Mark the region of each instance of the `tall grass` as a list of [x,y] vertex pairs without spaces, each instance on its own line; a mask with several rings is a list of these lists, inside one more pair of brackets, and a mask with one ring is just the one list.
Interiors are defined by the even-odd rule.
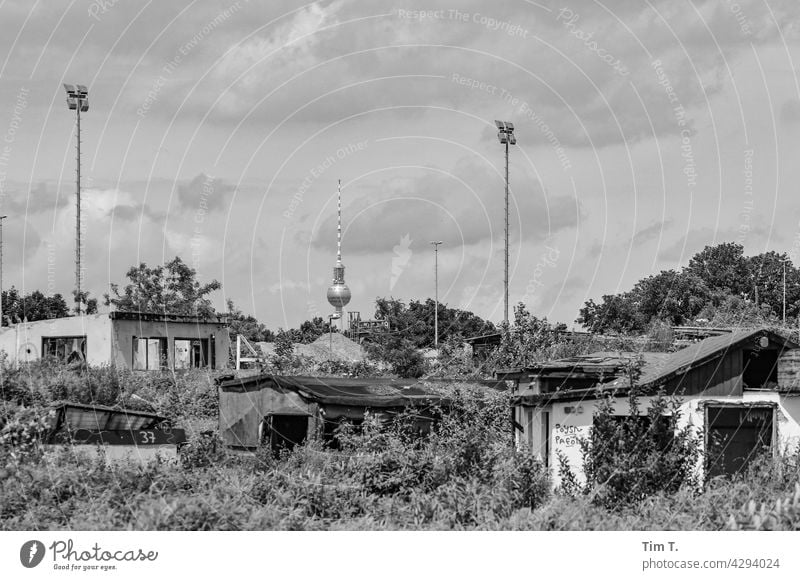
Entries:
[[485,529],[494,530],[687,529],[800,529],[800,454],[757,462],[746,474],[734,479],[712,481],[702,488],[684,486],[650,494],[642,499],[608,507],[583,494],[573,497],[550,493],[549,474],[528,450],[512,448],[507,394],[447,387],[452,406],[430,436],[416,437],[412,418],[403,414],[387,428],[369,417],[360,430],[345,427],[339,434],[339,449],[331,450],[315,439],[275,458],[268,450],[238,456],[223,449],[215,435],[194,434],[178,463],[158,459],[148,464],[108,463],[101,456],[93,459],[67,446],[45,449],[38,441],[41,405],[52,399],[81,397],[84,402],[151,405],[164,414],[173,413],[179,421],[211,421],[216,415],[216,391],[208,376],[146,375],[97,368],[84,373],[42,364],[23,369],[4,369],[0,418],[0,529],[187,530],[396,530],[400,529],[439,530]]

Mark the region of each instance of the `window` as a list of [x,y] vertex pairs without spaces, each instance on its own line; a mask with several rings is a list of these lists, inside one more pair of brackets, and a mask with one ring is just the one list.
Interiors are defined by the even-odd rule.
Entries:
[[210,362],[213,369],[213,362],[209,357],[209,339],[180,339],[176,338],[174,342],[175,353],[174,353],[175,369],[199,368],[209,366]]
[[133,370],[158,370],[167,368],[168,364],[167,351],[167,338],[147,338],[133,337]]
[[778,356],[778,350],[760,349],[762,350],[743,350],[744,360],[743,382],[746,388],[764,388],[770,383],[777,384]]
[[50,356],[69,363],[86,361],[86,336],[69,336],[65,337],[42,337],[42,350],[43,356]]

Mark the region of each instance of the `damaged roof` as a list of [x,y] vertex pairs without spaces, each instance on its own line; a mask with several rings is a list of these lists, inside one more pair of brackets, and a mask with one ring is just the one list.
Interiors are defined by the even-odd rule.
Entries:
[[133,410],[96,405],[92,405],[63,401],[59,401],[50,405],[50,409],[61,417],[59,421],[59,427],[66,427],[71,430],[84,429],[97,431],[108,430],[130,430],[151,429],[166,422],[166,418],[150,412]]
[[219,389],[226,392],[250,392],[268,388],[286,389],[296,392],[306,400],[323,404],[380,408],[386,408],[443,403],[447,400],[441,395],[418,381],[395,379],[292,376],[259,375],[222,382]]
[[672,353],[619,353],[601,352],[550,361],[522,369],[517,369],[516,373],[524,373],[535,376],[559,374],[564,376],[577,375],[601,377],[611,375],[614,379],[591,388],[577,389],[562,389],[554,392],[531,395],[521,395],[512,398],[512,404],[518,404],[524,402],[591,397],[610,392],[616,395],[626,394],[630,383],[626,372],[630,362],[638,358],[642,361],[637,383],[640,388],[654,389],[675,377],[722,357],[731,350],[741,347],[747,341],[755,342],[764,337],[786,349],[800,348],[798,344],[766,328],[736,330],[729,333],[711,337]]

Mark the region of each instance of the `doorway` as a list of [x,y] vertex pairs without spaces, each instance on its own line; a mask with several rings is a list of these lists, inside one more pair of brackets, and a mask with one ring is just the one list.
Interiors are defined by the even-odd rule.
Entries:
[[709,478],[721,475],[732,475],[744,471],[755,458],[762,454],[771,452],[773,448],[775,407],[770,405],[707,405],[705,411],[706,471]]

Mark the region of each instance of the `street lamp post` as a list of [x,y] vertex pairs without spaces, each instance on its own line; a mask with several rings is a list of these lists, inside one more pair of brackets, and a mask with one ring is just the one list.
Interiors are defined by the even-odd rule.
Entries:
[[434,245],[435,255],[435,314],[434,345],[438,354],[438,341],[439,337],[438,328],[438,246],[442,244],[442,241],[431,241],[430,244]]
[[509,280],[509,145],[516,145],[516,140],[513,123],[509,122],[494,120],[498,130],[498,138],[501,144],[505,145],[505,240],[504,263],[504,323],[508,324],[509,316],[509,294],[508,290]]
[[81,137],[80,113],[89,110],[88,91],[85,85],[79,85],[63,84],[67,94],[67,99],[68,109],[76,111],[77,129],[77,157],[76,180],[76,288],[75,302],[77,315],[81,313],[81,232]]
[[329,315],[329,351],[331,360],[333,359],[332,342],[333,329],[332,324],[332,320],[341,318],[339,312]]
[[2,326],[3,314],[2,287],[3,286],[2,281],[3,255],[2,226],[3,220],[7,218],[6,214],[5,215],[0,216],[0,326]]

